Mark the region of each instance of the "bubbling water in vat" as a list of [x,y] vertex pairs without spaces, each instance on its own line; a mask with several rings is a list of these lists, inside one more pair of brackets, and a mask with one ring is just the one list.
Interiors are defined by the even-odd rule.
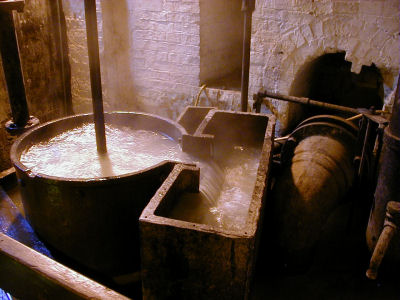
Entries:
[[21,162],[35,173],[40,173],[52,176],[83,179],[121,175],[145,169],[165,160],[172,160],[190,163],[195,162],[200,169],[200,180],[199,193],[184,193],[180,198],[168,217],[196,223],[206,224],[229,230],[239,230],[245,226],[257,172],[260,150],[235,146],[230,153],[226,153],[223,160],[217,162],[211,159],[205,160],[198,160],[183,152],[177,142],[157,132],[134,129],[130,127],[106,124],[107,146],[108,150],[107,154],[98,154],[97,150],[93,123],[89,123],[60,134],[48,140],[34,145],[24,151],[20,157]]
[[98,154],[96,146],[94,123],[88,123],[60,134],[46,141],[41,142],[32,146],[23,152],[19,160],[33,172],[59,177],[86,179],[121,175],[145,169],[165,160],[191,161],[189,157],[181,151],[179,143],[157,132],[146,130],[139,130],[129,127],[106,124],[106,131],[108,152],[104,154]]

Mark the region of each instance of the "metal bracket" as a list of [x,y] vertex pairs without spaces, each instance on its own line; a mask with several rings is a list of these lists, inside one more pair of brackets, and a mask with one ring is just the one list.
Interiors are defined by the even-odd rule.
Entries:
[[389,124],[389,120],[378,114],[372,109],[361,108],[357,108],[358,112],[370,120],[380,125],[382,125],[386,126]]
[[5,127],[8,133],[13,136],[18,135],[19,135],[32,128],[36,126],[40,123],[39,119],[33,116],[30,116],[25,126],[19,126],[11,120],[7,121],[5,125]]
[[254,99],[253,105],[253,109],[255,109],[256,113],[260,113],[261,109],[261,104],[263,103],[264,99],[264,97],[262,93],[256,93],[258,94],[253,94],[253,101]]

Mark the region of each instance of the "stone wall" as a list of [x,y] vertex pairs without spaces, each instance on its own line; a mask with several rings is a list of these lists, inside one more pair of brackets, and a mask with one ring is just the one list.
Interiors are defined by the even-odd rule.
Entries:
[[[42,122],[59,117],[63,114],[63,106],[64,96],[62,92],[62,82],[60,61],[56,51],[55,38],[55,34],[52,30],[53,26],[51,17],[53,13],[49,0],[26,0],[23,13],[14,13],[14,19],[19,47],[22,67],[29,110],[31,115],[38,117]],[[3,71],[0,60],[0,171],[11,167],[9,156],[9,151],[12,143],[15,138],[9,135],[5,129],[5,122],[11,119],[11,115]]]
[[10,168],[10,164],[9,153],[11,145],[14,139],[6,132],[5,128],[5,124],[11,117],[11,112],[8,100],[8,96],[4,76],[2,69],[1,58],[0,61],[0,127],[1,125],[0,132],[0,171]]

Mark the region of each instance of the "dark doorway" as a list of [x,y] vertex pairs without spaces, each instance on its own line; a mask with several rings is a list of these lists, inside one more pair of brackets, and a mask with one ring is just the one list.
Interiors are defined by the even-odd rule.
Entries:
[[[326,54],[316,59],[313,65],[310,78],[310,88],[307,96],[311,99],[319,100],[325,102],[345,106],[356,108],[369,108],[374,107],[376,110],[382,108],[383,102],[383,82],[381,74],[375,65],[367,66],[363,66],[361,72],[357,74],[351,72],[351,62],[345,61],[345,53],[336,53],[332,54]],[[312,114],[328,113],[320,110],[313,109],[309,111]]]

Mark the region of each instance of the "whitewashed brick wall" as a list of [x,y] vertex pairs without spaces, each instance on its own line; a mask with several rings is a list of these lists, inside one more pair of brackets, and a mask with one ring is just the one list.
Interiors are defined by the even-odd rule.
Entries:
[[[301,77],[305,67],[315,59],[324,54],[346,51],[346,59],[352,63],[352,71],[358,73],[363,65],[375,64],[383,75],[385,87],[385,103],[390,104],[399,68],[399,0],[256,0],[256,9],[253,15],[249,96],[259,91],[266,90],[288,94],[299,94],[299,89],[294,87],[297,78]],[[102,8],[104,48],[102,55],[102,67],[106,105],[106,109],[133,110],[142,110],[159,114],[173,118],[187,105],[193,103],[199,89],[200,82],[205,66],[201,65],[200,57],[207,49],[201,39],[201,31],[205,23],[202,7],[212,0],[101,0]],[[212,104],[225,109],[239,109],[240,93],[236,92],[208,89]],[[81,72],[73,72],[75,82],[87,82],[79,85],[83,88],[74,93],[76,107],[88,108],[80,105],[80,94],[87,98],[88,78],[79,78],[84,72],[78,67]],[[275,110],[284,128],[290,119],[291,107],[284,103],[275,103]],[[78,66],[83,56],[80,52],[71,50],[71,59],[73,66]],[[73,11],[67,11],[67,20],[73,21],[75,17]],[[82,44],[75,38],[77,44],[71,47],[82,49]],[[221,67],[229,60],[220,59]],[[202,96],[201,103],[207,103],[206,97]],[[69,2],[84,2],[76,0],[63,0]]]
[[[265,90],[291,95],[297,94],[297,89],[293,86],[296,78],[307,74],[302,74],[306,65],[325,53],[346,52],[345,60],[352,62],[352,72],[359,73],[363,65],[370,66],[373,62],[383,75],[385,87],[385,102],[389,104],[393,96],[395,79],[399,72],[399,57],[400,53],[399,30],[399,0],[351,0],[347,1],[333,0],[310,1],[306,0],[269,0],[267,1],[256,1],[256,9],[253,15],[252,44],[250,76],[250,94]],[[274,106],[279,118],[285,127],[290,116],[291,107],[288,103],[276,102]]]
[[137,103],[139,109],[172,117],[176,117],[179,107],[188,104],[188,99],[199,84],[200,60],[200,41],[199,32],[200,10],[198,1],[150,0],[148,1],[131,1],[130,8],[130,30],[132,37],[131,55],[133,59],[130,66],[133,75]]

